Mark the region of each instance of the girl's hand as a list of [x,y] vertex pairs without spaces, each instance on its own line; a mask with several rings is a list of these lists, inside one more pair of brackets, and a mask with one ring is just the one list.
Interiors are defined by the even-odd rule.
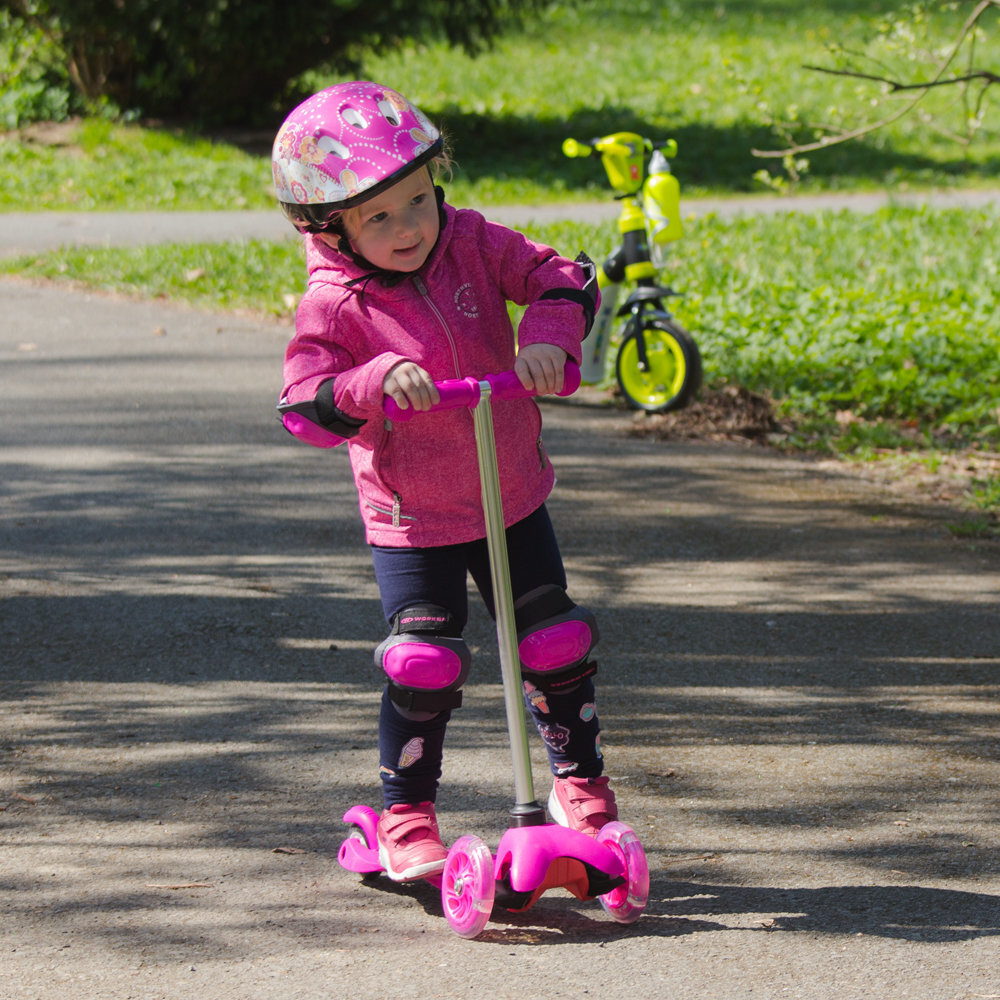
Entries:
[[383,382],[383,390],[386,395],[391,396],[402,410],[412,406],[414,410],[424,411],[439,402],[439,393],[428,373],[413,361],[403,361],[394,366],[386,375]]
[[537,394],[555,394],[563,389],[564,370],[567,356],[563,349],[554,345],[540,343],[527,345],[520,349],[515,360],[514,370],[525,389],[533,391]]

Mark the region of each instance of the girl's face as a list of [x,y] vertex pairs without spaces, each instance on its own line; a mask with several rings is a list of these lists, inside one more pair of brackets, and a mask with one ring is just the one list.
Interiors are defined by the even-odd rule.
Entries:
[[[344,225],[349,241],[356,252],[380,269],[407,272],[414,272],[423,265],[437,241],[440,226],[438,205],[429,171],[420,169],[406,177],[381,194],[362,204],[358,209],[345,214]],[[331,245],[336,247],[336,238],[330,236]]]

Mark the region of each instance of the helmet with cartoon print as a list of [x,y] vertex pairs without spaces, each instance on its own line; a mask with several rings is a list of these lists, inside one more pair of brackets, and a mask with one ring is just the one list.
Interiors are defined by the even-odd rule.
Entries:
[[372,82],[356,81],[333,85],[309,97],[289,114],[276,135],[272,152],[272,170],[277,197],[282,210],[300,231],[316,233],[332,228],[337,229],[340,213],[371,198],[441,154],[444,143],[438,130],[418,108],[397,92]]

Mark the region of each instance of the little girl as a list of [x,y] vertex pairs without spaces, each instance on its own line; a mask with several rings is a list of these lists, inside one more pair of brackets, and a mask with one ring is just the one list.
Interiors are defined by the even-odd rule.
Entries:
[[[447,160],[439,130],[412,104],[391,89],[369,82],[349,82],[324,89],[293,109],[278,132],[273,149],[273,175],[280,207],[305,238],[308,280],[286,356],[280,414],[290,433],[319,448],[346,442],[389,634],[374,656],[387,678],[379,719],[379,747],[384,803],[377,830],[380,862],[392,880],[410,881],[442,870],[446,857],[434,811],[446,726],[469,672],[470,652],[462,638],[468,611],[466,580],[470,573],[492,615],[493,601],[472,416],[466,409],[441,411],[394,425],[383,417],[384,397],[423,412],[439,400],[434,382],[514,369],[524,387],[540,395],[561,390],[566,357],[577,360],[596,305],[583,267],[472,211],[451,208],[434,179]],[[540,411],[532,399],[492,401],[526,704],[547,748],[554,780],[548,806],[553,821],[593,835],[618,812],[603,769],[590,652],[599,635],[592,615],[569,598],[562,559],[544,502],[553,487],[554,473],[542,442]],[[515,338],[507,311],[508,300],[527,307]]]

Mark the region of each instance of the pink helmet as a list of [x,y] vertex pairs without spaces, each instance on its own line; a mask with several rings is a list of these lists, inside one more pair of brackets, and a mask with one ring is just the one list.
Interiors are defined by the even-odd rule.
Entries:
[[439,132],[420,110],[398,93],[372,82],[356,81],[331,86],[306,99],[289,114],[275,138],[272,154],[273,177],[279,203],[291,220],[301,229],[314,232],[325,230],[341,211],[368,200],[441,153],[443,143]]

